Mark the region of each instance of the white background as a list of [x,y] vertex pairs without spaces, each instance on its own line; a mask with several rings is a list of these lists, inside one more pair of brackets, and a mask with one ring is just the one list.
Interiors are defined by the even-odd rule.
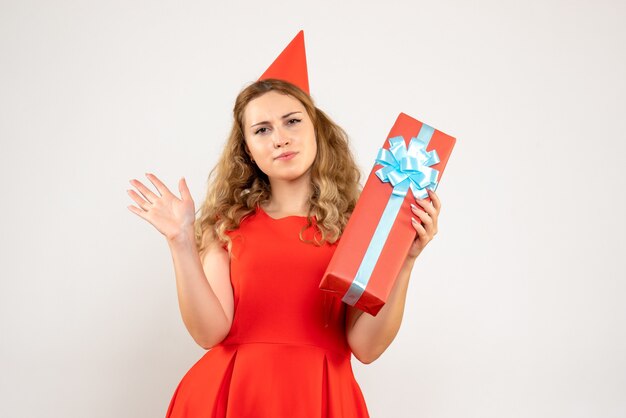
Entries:
[[404,112],[458,138],[438,191],[443,203],[438,234],[418,259],[412,276],[402,328],[394,342],[378,361],[366,366],[353,359],[353,366],[372,417],[484,418],[489,417],[622,417],[626,415],[625,201],[626,5],[618,1],[449,1],[321,2],[61,1],[3,0],[0,4],[0,176],[2,201],[0,223],[0,417],[161,417],[182,375],[206,352],[189,337],[179,314],[171,256],[163,235],[126,208],[132,201],[126,193],[131,177],[150,185],[143,173],[152,171],[177,193],[177,180],[185,175],[198,206],[205,195],[206,179],[228,134],[235,95],[260,75],[300,29],[304,29],[312,96],[350,135],[352,148],[365,176],[399,112]]

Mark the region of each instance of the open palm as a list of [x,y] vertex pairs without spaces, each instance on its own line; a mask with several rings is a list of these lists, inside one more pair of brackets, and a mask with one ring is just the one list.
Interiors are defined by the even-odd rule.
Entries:
[[131,198],[137,203],[138,207],[130,205],[128,209],[150,223],[168,239],[173,239],[186,230],[193,226],[195,219],[195,205],[184,178],[180,178],[178,187],[181,195],[180,199],[171,192],[157,177],[149,173],[145,174],[155,187],[160,195],[156,194],[139,181],[135,179],[130,180],[130,183],[138,189],[139,193],[129,189],[127,191]]

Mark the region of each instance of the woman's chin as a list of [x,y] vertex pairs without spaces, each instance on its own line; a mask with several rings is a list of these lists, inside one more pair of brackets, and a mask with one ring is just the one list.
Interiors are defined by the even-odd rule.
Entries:
[[301,179],[309,173],[305,171],[306,172],[301,172],[279,173],[272,173],[268,175],[269,178],[274,181],[289,182],[293,182]]

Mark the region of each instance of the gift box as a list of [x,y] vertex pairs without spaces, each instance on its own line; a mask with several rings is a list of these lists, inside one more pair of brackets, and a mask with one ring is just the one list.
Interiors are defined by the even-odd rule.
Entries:
[[318,287],[340,298],[343,302],[376,316],[386,301],[416,235],[416,231],[411,223],[412,211],[409,204],[415,203],[415,197],[428,199],[427,189],[436,190],[456,139],[405,114],[400,113],[377,157],[370,174],[329,264]]

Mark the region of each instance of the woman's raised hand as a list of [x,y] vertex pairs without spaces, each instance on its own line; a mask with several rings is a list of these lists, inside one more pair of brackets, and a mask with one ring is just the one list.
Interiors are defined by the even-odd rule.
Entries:
[[413,226],[416,231],[416,237],[413,242],[407,255],[407,260],[415,260],[425,247],[434,237],[438,231],[438,218],[441,207],[441,203],[439,198],[435,192],[429,189],[426,189],[430,198],[430,202],[426,199],[415,200],[421,207],[411,204],[413,213],[419,217],[419,221],[414,217],[412,221]]
[[195,218],[195,206],[184,178],[180,178],[178,187],[181,195],[181,199],[174,195],[157,177],[147,172],[146,175],[159,192],[160,196],[154,193],[139,181],[135,179],[130,180],[130,183],[138,189],[141,194],[129,189],[127,191],[130,196],[137,204],[140,208],[130,205],[128,209],[150,223],[169,240],[175,239],[183,233],[193,229]]

